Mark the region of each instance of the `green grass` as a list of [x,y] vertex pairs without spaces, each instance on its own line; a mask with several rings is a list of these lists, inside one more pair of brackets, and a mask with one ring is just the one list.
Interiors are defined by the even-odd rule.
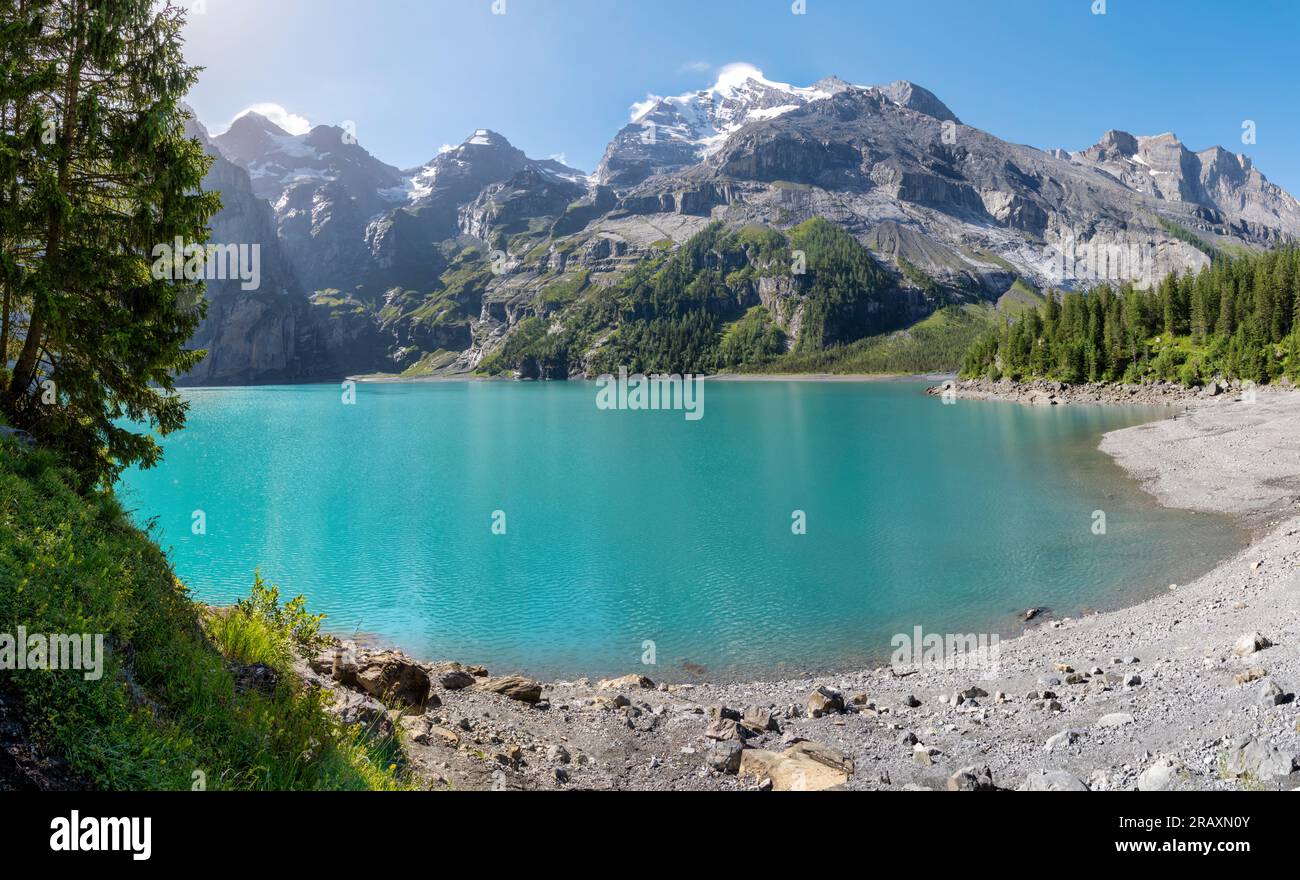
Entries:
[[[12,441],[0,441],[0,632],[103,634],[106,651],[101,679],[88,681],[80,670],[5,672],[5,686],[16,698],[31,732],[44,746],[66,758],[73,773],[90,787],[128,790],[190,789],[200,777],[208,789],[393,789],[408,784],[395,770],[394,742],[364,742],[362,732],[343,730],[324,709],[325,696],[305,688],[288,672],[293,653],[309,642],[311,625],[300,600],[282,605],[276,592],[257,579],[252,598],[216,616],[193,601],[160,548],[131,522],[111,492],[79,496],[59,459],[44,451],[24,451]],[[236,690],[233,664],[265,662],[282,674],[274,693]]]
[[1013,284],[999,299],[997,303],[998,310],[1013,316],[1045,304],[1046,300],[1043,294],[1022,279],[1017,278]]
[[442,349],[438,349],[433,352],[426,353],[414,364],[404,370],[400,375],[404,378],[420,378],[435,375],[456,360],[458,353]]
[[886,374],[906,374],[957,370],[964,353],[974,339],[993,325],[997,318],[992,308],[983,305],[946,306],[905,330],[870,337],[822,351],[786,354],[756,368],[747,369],[743,372],[777,373]]

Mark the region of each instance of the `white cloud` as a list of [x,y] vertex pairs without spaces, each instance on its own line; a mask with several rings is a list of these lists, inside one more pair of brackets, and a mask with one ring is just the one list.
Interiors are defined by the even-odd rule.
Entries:
[[239,112],[230,123],[251,112],[258,113],[290,134],[295,135],[305,134],[311,130],[312,126],[308,119],[300,115],[289,112],[279,104],[267,102],[252,105]]
[[710,71],[713,67],[709,62],[700,60],[686,62],[679,67],[679,73],[704,73]]
[[661,96],[651,94],[647,94],[645,101],[634,102],[630,108],[630,117],[631,121],[636,121],[662,100]]
[[736,87],[750,79],[754,79],[761,83],[770,83],[765,78],[761,69],[751,64],[743,62],[735,62],[723,66],[719,72],[717,80],[713,87],[713,91],[721,91]]
[[559,162],[561,164],[568,165],[567,156],[565,152],[559,152],[549,156],[548,158],[553,161]]

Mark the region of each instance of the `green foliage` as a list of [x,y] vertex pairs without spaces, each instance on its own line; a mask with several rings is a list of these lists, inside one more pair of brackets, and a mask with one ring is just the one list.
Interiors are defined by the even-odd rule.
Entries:
[[1218,259],[1221,255],[1216,248],[1185,227],[1164,217],[1158,217],[1157,219],[1161,227],[1177,239],[1190,244],[1212,259]]
[[798,344],[799,352],[815,351],[836,344],[843,344],[900,323],[905,317],[902,300],[881,295],[892,287],[887,275],[860,243],[841,228],[819,218],[814,218],[793,229],[790,237],[792,249],[806,253],[808,284],[808,300]]
[[751,307],[741,319],[727,326],[723,333],[719,349],[719,363],[724,367],[763,363],[785,352],[785,333],[774,324],[767,308],[762,305]]
[[[132,524],[108,490],[78,494],[75,477],[51,451],[24,452],[12,441],[0,441],[0,616],[5,632],[24,626],[29,633],[103,634],[106,649],[101,678],[88,681],[81,670],[31,670],[5,673],[4,682],[35,737],[68,760],[72,772],[91,786],[110,789],[190,789],[199,770],[210,789],[359,789],[404,787],[407,783],[392,770],[391,743],[364,741],[359,733],[342,730],[324,709],[325,695],[301,686],[288,672],[291,654],[319,643],[318,617],[307,614],[300,600],[281,605],[276,591],[260,583],[246,603],[206,620],[218,643],[206,637],[202,609],[193,603],[158,546]],[[266,662],[283,674],[274,693],[237,689],[231,663]]]
[[[770,227],[752,224],[734,231],[714,222],[672,252],[645,259],[608,289],[584,284],[553,326],[523,321],[502,348],[479,368],[488,374],[515,371],[525,378],[564,378],[578,371],[615,372],[624,365],[632,372],[702,373],[764,363],[783,353],[786,339],[778,324],[790,318],[756,306],[758,285],[763,278],[784,279],[790,299],[799,298],[804,309],[800,351],[817,351],[900,326],[906,316],[905,303],[868,251],[847,233],[824,220],[811,220],[792,230],[789,237]],[[796,272],[795,251],[802,251],[803,272]]]
[[989,306],[946,306],[907,329],[874,336],[818,352],[794,352],[746,371],[770,373],[884,374],[906,374],[954,370],[961,362],[963,355],[979,335],[987,331],[997,318]]
[[0,10],[0,319],[0,349],[15,360],[0,402],[11,421],[62,452],[78,474],[80,488],[107,483],[127,464],[154,465],[161,454],[151,432],[135,433],[126,425],[147,421],[163,436],[184,424],[186,404],[173,392],[173,376],[190,368],[203,354],[185,349],[203,314],[202,282],[154,277],[155,246],[181,239],[185,245],[206,243],[208,219],[221,207],[218,196],[198,189],[211,161],[197,141],[185,138],[182,99],[195,82],[198,73],[182,57],[183,9],[146,0],[25,0]]
[[306,598],[300,594],[286,603],[281,604],[278,585],[266,585],[258,571],[254,572],[254,583],[250,596],[239,601],[233,609],[233,615],[263,621],[271,631],[279,636],[293,653],[305,658],[317,655],[332,642],[330,638],[321,634],[320,625],[325,615],[321,614],[312,615],[306,611]]
[[1014,321],[982,335],[971,346],[963,360],[962,375],[971,377],[1052,378],[1070,382],[1097,381],[1137,382],[1163,380],[1195,385],[1217,377],[1266,383],[1284,376],[1300,379],[1300,327],[1295,319],[1300,309],[1300,249],[1289,247],[1264,253],[1219,258],[1196,273],[1171,273],[1152,291],[1137,290],[1130,285],[1098,287],[1086,293],[1050,294],[1042,307],[1022,312]]

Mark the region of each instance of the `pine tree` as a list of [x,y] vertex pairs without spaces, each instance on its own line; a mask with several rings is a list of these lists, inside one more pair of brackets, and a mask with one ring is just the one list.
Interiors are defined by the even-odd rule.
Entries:
[[[4,240],[5,285],[21,297],[27,316],[10,378],[0,402],[9,419],[65,453],[88,485],[110,480],[128,464],[153,465],[160,454],[154,439],[119,425],[121,418],[149,422],[163,435],[183,425],[186,406],[174,392],[173,375],[191,367],[203,354],[184,348],[202,315],[201,281],[171,281],[150,274],[154,246],[180,239],[188,245],[206,242],[208,220],[220,208],[218,195],[200,193],[199,185],[210,163],[197,142],[184,138],[182,98],[198,74],[182,57],[183,10],[145,0],[62,0],[56,3],[25,2],[6,23],[6,41],[0,56],[28,74],[41,73],[24,116],[14,109],[23,98],[17,77],[6,76],[5,116],[24,123],[48,119],[40,140],[6,122],[2,136],[17,153],[6,158],[0,186],[7,195],[5,210],[22,214],[19,241]],[[39,12],[39,30],[7,30],[8,24]]]

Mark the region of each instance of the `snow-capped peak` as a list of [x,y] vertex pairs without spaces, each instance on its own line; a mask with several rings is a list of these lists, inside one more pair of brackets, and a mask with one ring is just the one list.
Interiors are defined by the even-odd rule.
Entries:
[[706,156],[720,145],[728,135],[751,122],[777,117],[809,102],[826,98],[850,86],[831,77],[807,88],[767,79],[759,68],[747,63],[733,63],[722,67],[714,84],[705,89],[667,97],[652,95],[632,106],[631,122],[646,127],[653,125],[661,130],[662,137],[696,144]]

